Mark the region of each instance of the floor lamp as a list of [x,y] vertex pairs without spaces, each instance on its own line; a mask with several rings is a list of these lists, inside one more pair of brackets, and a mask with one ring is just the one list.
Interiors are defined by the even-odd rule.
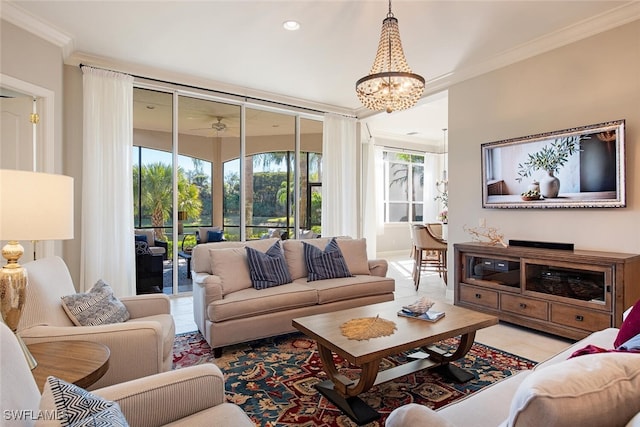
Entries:
[[15,170],[0,170],[0,240],[9,242],[2,248],[2,255],[8,262],[0,271],[0,311],[3,320],[18,338],[31,369],[35,367],[37,363],[18,334],[17,329],[26,299],[27,271],[17,262],[24,252],[24,247],[18,242],[30,240],[34,242],[42,240],[61,240],[73,238],[73,179],[66,176]]

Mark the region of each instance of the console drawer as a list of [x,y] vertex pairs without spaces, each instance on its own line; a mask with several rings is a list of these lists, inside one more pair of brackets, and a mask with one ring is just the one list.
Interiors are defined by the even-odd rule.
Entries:
[[460,285],[460,301],[495,309],[498,309],[498,292],[476,287],[464,285]]
[[533,318],[544,320],[548,320],[548,303],[544,301],[507,294],[503,294],[500,296],[501,300],[501,309],[504,311]]
[[551,321],[560,324],[593,332],[610,327],[611,327],[611,315],[601,312],[597,312],[579,307],[575,307],[558,304],[552,304],[551,309]]

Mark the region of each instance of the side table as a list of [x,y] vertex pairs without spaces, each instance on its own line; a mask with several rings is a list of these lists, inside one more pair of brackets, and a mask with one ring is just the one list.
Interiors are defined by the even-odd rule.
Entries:
[[178,255],[183,258],[186,259],[187,263],[187,278],[191,278],[191,259],[192,257],[191,252],[182,251],[178,251]]
[[109,366],[110,350],[106,345],[88,341],[70,341],[61,341],[45,342],[27,345],[29,350],[36,360],[38,364],[32,372],[40,392],[42,392],[48,376],[53,376],[86,389],[97,381],[107,372]]

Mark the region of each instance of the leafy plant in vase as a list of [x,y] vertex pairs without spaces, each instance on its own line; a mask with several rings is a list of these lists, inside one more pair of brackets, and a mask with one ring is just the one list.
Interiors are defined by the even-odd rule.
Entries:
[[580,150],[580,142],[586,137],[582,136],[567,136],[569,137],[558,138],[551,142],[535,153],[529,153],[526,162],[518,164],[518,176],[517,181],[521,182],[523,178],[529,177],[537,170],[543,170],[547,173],[540,181],[540,193],[543,197],[550,198],[554,198],[558,196],[560,185],[560,181],[554,174],[558,172],[567,162],[572,155]]

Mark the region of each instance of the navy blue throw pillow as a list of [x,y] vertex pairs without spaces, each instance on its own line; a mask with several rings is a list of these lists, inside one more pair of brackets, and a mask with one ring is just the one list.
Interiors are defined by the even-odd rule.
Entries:
[[223,232],[221,231],[214,231],[211,230],[207,231],[207,242],[219,242],[223,240]]
[[140,235],[136,234],[135,236],[134,234],[135,241],[139,241],[146,242],[148,243],[146,235]]
[[308,281],[314,281],[335,278],[352,277],[345,260],[335,238],[332,238],[323,251],[315,246],[303,241],[303,251],[305,263],[308,271]]
[[264,289],[281,285],[288,283],[292,281],[279,241],[277,241],[264,253],[246,246],[247,257],[252,285],[255,289]]

